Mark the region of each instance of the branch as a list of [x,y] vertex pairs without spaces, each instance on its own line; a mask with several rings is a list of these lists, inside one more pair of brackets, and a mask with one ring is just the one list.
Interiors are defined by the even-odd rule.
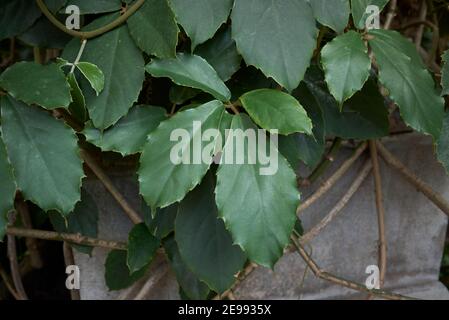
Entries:
[[127,250],[127,243],[98,239],[85,236],[78,234],[59,233],[51,231],[38,230],[34,229],[25,229],[13,227],[7,227],[6,233],[11,236],[15,236],[33,238],[52,241],[66,241],[77,244],[95,247],[99,247],[108,249],[119,250]]
[[336,182],[344,175],[367,148],[367,144],[364,142],[357,148],[352,156],[342,164],[338,170],[326,181],[324,183],[317,191],[300,205],[297,210],[297,214],[300,215],[305,209],[309,207],[331,189]]
[[323,271],[310,256],[299,242],[297,238],[293,237],[292,236],[292,240],[298,252],[305,262],[315,275],[315,276],[319,278],[350,289],[362,292],[366,292],[377,297],[386,299],[391,300],[417,300],[414,298],[405,296],[378,289],[369,289],[365,286],[361,284],[339,277],[327,272]]
[[378,141],[376,144],[378,152],[386,162],[401,173],[406,180],[414,186],[417,190],[421,192],[440,209],[447,215],[449,216],[449,204],[443,196],[433,190],[429,185],[424,182],[414,174],[392,154]]
[[348,190],[342,198],[334,207],[325,218],[324,218],[314,227],[303,236],[300,239],[301,244],[304,245],[311,241],[314,238],[328,225],[332,222],[334,218],[338,215],[351,199],[364,181],[370,172],[372,168],[372,163],[369,161],[367,161],[364,166],[362,170],[356,178]]
[[254,263],[250,263],[243,271],[239,273],[237,279],[230,289],[229,289],[222,294],[223,295],[218,295],[213,298],[213,300],[221,300],[224,298],[228,298],[231,300],[236,300],[234,299],[236,298],[232,299],[233,295],[233,291],[248,277],[248,275],[252,273],[258,266]]
[[19,266],[17,258],[16,243],[15,236],[11,235],[8,235],[7,240],[7,249],[10,266],[12,277],[16,292],[18,293],[19,299],[17,300],[28,300],[28,297],[25,291],[22,281],[20,273]]
[[139,215],[130,205],[121,193],[116,188],[111,180],[93,158],[85,149],[81,149],[80,154],[82,158],[88,166],[98,178],[122,208],[134,224],[138,224],[144,222]]
[[45,4],[43,0],[35,0],[38,6],[42,12],[50,21],[53,24],[62,31],[74,37],[84,39],[88,39],[96,37],[101,35],[121,25],[144,4],[145,0],[138,0],[122,15],[118,18],[112,22],[98,29],[91,31],[83,32],[69,29],[54,16],[49,10]]
[[392,22],[396,14],[397,2],[397,0],[391,0],[389,10],[387,14],[387,18],[385,23],[383,28],[387,30],[390,29]]
[[386,243],[385,220],[385,212],[383,204],[382,185],[380,170],[377,151],[376,145],[375,141],[371,140],[370,139],[369,144],[371,155],[371,159],[373,167],[375,186],[376,204],[378,219],[379,245],[379,250],[378,263],[380,272],[379,283],[380,287],[382,288],[384,284],[385,277],[387,264],[387,248]]

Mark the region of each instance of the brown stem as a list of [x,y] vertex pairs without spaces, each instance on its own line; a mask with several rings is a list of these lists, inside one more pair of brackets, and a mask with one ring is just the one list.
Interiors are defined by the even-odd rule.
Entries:
[[326,217],[324,218],[315,226],[303,236],[300,238],[301,244],[305,245],[318,235],[326,226],[330,224],[333,220],[341,211],[347,204],[351,199],[364,181],[370,172],[372,168],[372,163],[368,160],[361,171],[345,194],[341,199],[332,209]]
[[[64,242],[63,245],[63,251],[64,259],[66,267],[71,265],[75,265],[75,261],[74,259],[72,247],[66,242]],[[76,289],[72,289],[74,290],[70,290],[71,300],[81,300],[80,293],[80,291]]]
[[332,188],[335,184],[351,167],[355,162],[367,148],[367,144],[364,142],[357,148],[352,156],[342,164],[338,170],[326,181],[323,184],[317,191],[300,205],[297,210],[297,214],[300,215],[303,211],[309,207],[319,199]]
[[380,287],[382,288],[384,284],[387,265],[387,246],[386,242],[385,221],[385,212],[383,203],[382,184],[380,170],[376,145],[375,141],[371,140],[370,139],[369,144],[374,175],[375,187],[376,204],[378,220],[379,244],[379,252],[378,263],[380,272],[379,283]]
[[18,262],[17,257],[16,244],[16,240],[14,235],[8,235],[7,238],[8,241],[7,246],[8,256],[10,264],[11,273],[16,292],[18,293],[19,299],[17,300],[28,300],[28,297],[25,291],[22,281]]
[[391,300],[414,300],[416,299],[402,295],[401,295],[378,289],[369,289],[365,286],[361,284],[339,277],[327,272],[323,271],[317,264],[310,256],[303,247],[296,237],[292,237],[292,240],[298,252],[305,262],[315,275],[315,276],[319,278],[341,286],[361,292],[365,292],[380,298]]
[[77,244],[95,247],[99,247],[108,249],[121,250],[127,250],[127,243],[98,239],[89,237],[78,234],[59,233],[51,231],[38,230],[34,229],[33,230],[13,227],[8,227],[6,231],[8,235],[22,237],[27,237],[51,241],[66,241]]
[[406,180],[414,186],[417,190],[421,192],[431,201],[447,215],[449,216],[449,204],[443,196],[433,190],[429,185],[424,182],[413,173],[398,159],[392,154],[379,142],[377,142],[376,146],[379,153],[386,162],[401,173]]
[[397,0],[391,0],[390,3],[389,10],[387,14],[387,18],[385,23],[384,25],[384,29],[390,29],[392,22],[396,14],[397,2]]
[[250,263],[243,271],[239,273],[237,279],[231,288],[226,291],[221,295],[218,295],[213,298],[213,300],[221,300],[225,298],[230,298],[231,295],[233,295],[233,291],[248,277],[248,275],[252,273],[257,267],[257,265],[253,263]]
[[[416,33],[415,38],[415,45],[418,50],[421,45],[421,44],[424,32],[424,24],[419,24],[419,27]],[[422,1],[419,17],[420,21],[426,21],[427,11],[427,5],[426,1]]]
[[80,153],[82,158],[87,165],[103,184],[117,202],[128,216],[134,224],[138,224],[144,222],[139,215],[130,205],[121,193],[117,189],[111,180],[97,163],[91,155],[85,150],[81,148]]

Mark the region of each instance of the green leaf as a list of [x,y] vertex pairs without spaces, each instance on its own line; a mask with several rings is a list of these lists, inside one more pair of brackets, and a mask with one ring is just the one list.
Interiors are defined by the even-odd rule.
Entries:
[[321,61],[325,71],[326,79],[330,92],[341,105],[355,93],[361,89],[369,77],[371,66],[371,61],[368,55],[368,49],[365,45],[360,34],[354,31],[350,31],[337,37],[323,48],[321,54]]
[[97,0],[93,1],[79,0],[70,0],[70,5],[75,5],[79,7],[81,14],[96,14],[110,12],[117,11],[121,9],[122,4],[120,0]]
[[71,37],[56,27],[49,21],[47,17],[41,16],[29,29],[17,37],[19,40],[30,46],[44,48],[49,48],[62,49],[71,39]]
[[174,14],[168,4],[167,0],[146,0],[142,7],[127,20],[131,35],[139,47],[149,55],[154,55],[160,58],[171,58],[176,56],[176,48],[178,40],[178,34],[179,30],[175,19]]
[[380,12],[390,0],[351,0],[351,6],[352,14],[355,26],[359,29],[365,29],[367,20],[371,12],[366,13],[368,6],[373,5],[378,7]]
[[83,94],[79,86],[74,73],[68,73],[67,80],[71,88],[71,92],[72,102],[69,107],[70,113],[79,121],[83,123],[87,120],[88,116],[85,99]]
[[103,91],[105,82],[105,77],[102,71],[95,65],[91,63],[87,62],[80,62],[75,65],[89,82],[91,86],[95,91],[97,95],[97,96]]
[[213,37],[213,36],[221,25],[227,21],[230,12],[233,4],[233,0],[170,0],[170,3],[176,16],[177,20],[182,26],[192,41],[192,52],[197,45]]
[[449,174],[449,112],[446,112],[444,116],[443,125],[442,131],[438,141],[437,142],[437,152],[438,160],[442,163],[445,168],[447,173]]
[[247,93],[240,97],[240,101],[245,109],[254,121],[261,127],[267,130],[276,129],[280,134],[287,135],[297,132],[312,134],[312,123],[304,109],[296,99],[288,94],[277,90],[269,89],[259,89]]
[[0,136],[0,198],[0,242],[2,241],[5,235],[8,222],[8,217],[7,215],[10,210],[14,209],[14,201],[16,189],[12,168],[8,158],[4,144]]
[[63,107],[68,107],[71,102],[70,87],[66,80],[64,73],[56,64],[42,65],[32,62],[19,62],[10,67],[0,75],[0,87],[3,87],[11,96],[28,104],[36,104],[50,110]]
[[73,130],[47,113],[14,100],[10,97],[2,97],[1,102],[2,124],[2,134],[14,171],[18,186],[26,200],[30,200],[46,211],[56,210],[64,214],[70,213],[80,199],[81,180],[84,175],[78,148],[76,135]]
[[[261,168],[267,167],[260,162],[260,153],[266,152],[257,147],[259,154],[256,164],[250,164],[253,159],[248,154],[248,144],[244,143],[244,164],[221,164],[217,172],[216,201],[220,216],[225,222],[227,228],[231,233],[235,243],[242,247],[247,254],[250,260],[267,267],[272,267],[278,259],[282,256],[283,250],[288,244],[296,219],[296,210],[299,203],[299,193],[297,189],[296,175],[285,159],[277,153],[277,149],[270,144],[271,153],[276,152],[278,156],[278,170],[272,175],[261,175]],[[248,116],[241,114],[233,117],[231,129],[237,130],[257,129]],[[230,134],[227,139],[222,156],[226,159],[228,152],[235,154],[242,145],[242,141],[230,144],[230,139],[237,140]]]
[[[105,79],[104,89],[98,96],[86,80],[80,81],[80,85],[84,93],[89,114],[95,127],[99,129],[105,129],[114,124],[122,117],[127,114],[129,110],[137,100],[144,80],[144,61],[141,53],[134,43],[129,34],[127,26],[124,25],[94,39],[88,41],[82,57],[83,61],[86,61],[98,66],[103,71]],[[66,46],[63,56],[67,61],[74,61],[79,50],[80,44],[78,39],[74,39]],[[96,20],[85,29],[89,30],[94,29],[108,22],[116,16],[114,15],[100,18]]]
[[169,94],[169,98],[171,103],[178,105],[182,104],[193,98],[198,95],[201,91],[200,90],[188,87],[180,86],[179,86],[175,84],[174,85],[170,87]]
[[2,1],[0,4],[0,40],[13,37],[18,35],[22,33],[32,26],[39,17],[42,14],[36,5],[35,1],[23,0],[9,0],[7,1]]
[[303,77],[312,57],[314,49],[316,45],[317,31],[311,7],[305,0],[285,0],[281,1],[263,0],[236,0],[232,14],[232,27],[233,37],[236,42],[238,50],[242,55],[247,64],[261,69],[265,75],[271,77],[291,92],[298,86]]
[[44,2],[49,10],[53,13],[55,13],[61,9],[62,7],[66,5],[67,1],[68,0],[44,0]]
[[145,275],[146,270],[148,266],[146,266],[138,271],[130,275],[127,263],[127,251],[112,250],[109,254],[106,260],[105,265],[105,279],[107,287],[112,291],[117,290],[121,290],[129,287]]
[[382,84],[389,90],[389,94],[392,100],[396,102],[400,109],[402,117],[406,123],[419,132],[426,133],[432,135],[434,139],[438,139],[442,126],[442,122],[444,111],[444,101],[437,91],[432,76],[424,67],[413,44],[397,32],[385,30],[373,30],[369,32],[373,38],[368,41],[372,49],[379,67],[379,78]]
[[[50,221],[57,232],[64,233],[79,234],[90,237],[96,238],[98,234],[98,230],[99,210],[92,196],[83,188],[81,191],[81,201],[76,204],[74,211],[67,216],[65,218],[57,212],[49,212]],[[92,253],[93,247],[74,244],[70,245],[81,253],[90,254]]]
[[144,202],[142,205],[142,210],[144,213],[144,219],[147,226],[152,234],[158,238],[162,239],[166,237],[174,231],[174,224],[175,220],[178,210],[178,203],[174,204],[162,209],[157,209],[154,215],[152,211]]
[[215,69],[222,80],[225,81],[229,80],[233,74],[239,70],[242,58],[237,51],[235,42],[231,36],[231,29],[229,28],[216,34],[214,38],[201,45],[196,48],[195,53],[196,54],[202,57]]
[[164,59],[166,60],[155,59],[146,66],[146,70],[155,77],[167,77],[177,84],[183,86],[199,89],[211,94],[216,98],[224,102],[230,101],[231,95],[230,91],[219,77],[215,70],[202,58],[198,56],[181,53],[178,54],[176,59]]
[[312,0],[308,2],[312,5],[314,15],[319,22],[323,25],[327,26],[339,33],[343,32],[348,23],[349,18],[350,14],[350,5],[349,0]]
[[181,202],[175,224],[175,238],[181,255],[184,261],[197,276],[216,292],[222,293],[231,287],[235,280],[235,275],[242,269],[246,259],[245,255],[238,246],[233,245],[232,239],[225,226],[222,220],[218,218],[218,211],[215,203],[214,194],[214,184],[212,175],[208,174],[200,185],[187,195],[185,199]]
[[197,276],[187,267],[185,263],[182,259],[179,252],[176,242],[173,237],[172,237],[164,241],[164,248],[169,260],[171,266],[176,276],[178,282],[181,287],[189,299],[202,300],[206,299],[210,291],[207,285],[199,280]]
[[153,236],[147,226],[143,223],[135,225],[129,234],[127,264],[129,268],[131,274],[132,274],[138,271],[151,263],[160,245],[160,240]]
[[[154,210],[159,207],[166,207],[183,199],[187,193],[200,183],[212,163],[212,159],[203,159],[208,161],[202,162],[200,151],[197,155],[193,148],[194,140],[201,140],[201,133],[209,129],[218,129],[228,121],[230,116],[225,110],[222,103],[216,100],[198,107],[178,113],[168,120],[162,122],[158,128],[150,134],[141,156],[139,173],[140,191],[148,205]],[[216,137],[212,137],[213,141],[200,142],[202,146],[215,146],[211,152],[215,155],[219,150],[215,143]],[[181,130],[185,135],[175,135],[174,139],[170,139],[175,130]],[[201,122],[201,128],[194,126],[194,122]],[[186,163],[174,164],[182,161]]]
[[442,60],[444,61],[444,65],[442,71],[442,77],[441,84],[443,88],[443,89],[442,95],[449,95],[449,50],[443,54]]
[[128,114],[117,122],[114,126],[102,132],[100,130],[87,126],[84,131],[87,141],[97,146],[103,151],[113,151],[118,152],[125,156],[141,152],[149,133],[156,129],[162,120],[166,119],[166,113],[165,109],[158,107],[141,105],[132,108]]

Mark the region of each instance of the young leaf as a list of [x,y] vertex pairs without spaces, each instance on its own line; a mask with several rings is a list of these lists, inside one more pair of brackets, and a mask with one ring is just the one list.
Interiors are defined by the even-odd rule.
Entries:
[[149,55],[154,55],[160,58],[171,58],[176,56],[176,48],[178,40],[178,34],[179,30],[175,20],[174,14],[166,0],[146,0],[140,9],[130,17],[127,21],[131,35],[139,47]]
[[287,135],[297,132],[312,134],[312,123],[304,109],[296,99],[290,95],[277,90],[267,89],[259,89],[247,93],[240,97],[240,101],[245,109],[254,121],[261,127],[267,130],[273,129],[277,129],[280,134]]
[[145,275],[146,270],[148,265],[144,267],[136,272],[130,274],[127,264],[127,251],[113,250],[109,254],[106,260],[105,265],[105,279],[107,287],[112,291],[116,290],[120,290],[128,288]]
[[69,110],[72,115],[79,121],[83,123],[87,120],[88,116],[87,112],[85,99],[74,74],[75,73],[68,73],[67,80],[71,88],[72,103],[69,106]]
[[271,77],[291,92],[299,85],[310,62],[316,44],[317,30],[311,7],[306,0],[285,0],[281,1],[263,0],[236,0],[232,13],[232,27],[233,37],[236,42],[238,50],[242,55],[247,64],[261,69],[265,75]]
[[314,15],[319,22],[323,25],[327,26],[339,33],[343,32],[348,23],[349,18],[350,14],[350,5],[349,0],[311,0],[310,4],[312,7]]
[[2,136],[13,167],[18,186],[26,200],[30,200],[46,211],[57,210],[65,215],[73,211],[75,205],[80,199],[81,180],[84,175],[78,148],[75,132],[63,123],[57,120],[50,115],[35,108],[17,101],[10,97],[2,97],[1,102],[2,124]]
[[369,41],[379,67],[379,77],[382,84],[389,90],[390,96],[399,106],[404,121],[417,131],[432,135],[434,139],[438,139],[442,126],[442,121],[444,113],[444,101],[435,88],[435,84],[429,72],[424,67],[417,53],[414,45],[405,38],[395,31],[383,30],[372,30],[369,34],[373,37]]
[[36,5],[35,1],[23,0],[10,0],[6,1],[1,1],[0,6],[0,40],[13,37],[18,35],[22,33],[28,29],[38,19],[41,14],[40,10]]
[[87,62],[80,62],[75,65],[89,82],[91,86],[95,91],[97,95],[97,96],[103,91],[105,82],[105,78],[103,72],[95,65],[91,63]]
[[323,48],[321,54],[321,61],[325,71],[326,81],[330,91],[340,105],[340,106],[355,93],[361,89],[369,77],[371,66],[371,61],[368,55],[368,50],[359,34],[354,31],[350,31],[337,37]]
[[[49,212],[50,221],[57,232],[79,234],[90,237],[96,238],[98,233],[98,228],[99,210],[94,200],[86,190],[82,188],[81,195],[81,201],[77,203],[73,212],[66,217],[61,216],[58,212]],[[90,254],[92,253],[93,247],[74,244],[70,245],[81,253]]]
[[222,220],[218,218],[218,211],[214,199],[214,186],[212,174],[208,174],[200,185],[187,195],[185,199],[181,202],[175,224],[175,238],[181,255],[184,261],[197,276],[216,292],[222,293],[231,287],[235,280],[234,275],[238,273],[242,268],[246,260],[246,256],[238,246],[233,245],[232,239],[225,226]]
[[[250,260],[267,267],[273,267],[276,261],[282,256],[283,250],[288,244],[296,219],[296,210],[299,203],[299,193],[297,189],[296,175],[284,158],[278,154],[278,162],[277,171],[272,175],[261,175],[260,169],[264,167],[260,160],[260,154],[266,151],[256,147],[258,154],[256,164],[250,164],[251,158],[248,154],[248,144],[244,144],[244,164],[221,164],[217,172],[216,201],[220,216],[225,222],[227,229],[231,232],[234,242],[243,248]],[[241,114],[233,117],[231,129],[237,130],[257,129],[248,116]],[[233,135],[229,135],[221,157],[226,159],[228,151],[235,155],[242,145],[238,143],[230,143],[230,139],[236,140]],[[241,208],[245,208],[244,213]]]
[[195,88],[202,90],[212,95],[219,100],[226,102],[230,100],[231,94],[229,90],[212,67],[202,58],[198,56],[181,53],[178,54],[176,59],[164,59],[166,60],[155,59],[146,66],[146,70],[155,77],[167,77],[177,84],[183,86]]
[[192,41],[192,52],[197,45],[204,42],[212,37],[221,25],[227,21],[230,12],[233,4],[233,0],[170,0],[170,3],[176,15],[177,20],[182,26]]
[[[193,109],[180,112],[168,120],[162,122],[158,128],[150,134],[141,156],[139,173],[140,191],[148,205],[154,210],[159,207],[166,207],[183,199],[187,193],[200,183],[212,163],[212,159],[203,159],[200,148],[206,143],[201,141],[201,133],[209,129],[218,129],[229,120],[229,115],[225,110],[222,103],[216,100]],[[182,134],[172,137],[173,134],[182,130]],[[207,145],[213,145],[214,141],[208,141]],[[213,154],[219,150],[214,147]],[[199,121],[201,128],[197,127]],[[196,142],[201,143],[199,147]],[[218,137],[211,137],[214,140]]]
[[164,248],[169,260],[171,266],[176,276],[178,282],[181,287],[189,299],[202,300],[206,299],[210,291],[207,285],[199,280],[197,276],[188,268],[182,259],[179,252],[176,242],[173,237],[171,237],[164,241]]
[[233,74],[239,70],[242,58],[237,51],[235,42],[231,36],[231,29],[227,27],[227,29],[216,34],[214,38],[201,45],[196,48],[195,53],[207,60],[210,65],[215,69],[222,80],[225,81],[229,80]]
[[449,95],[449,50],[444,53],[442,58],[444,62],[444,65],[442,71],[442,75],[441,84],[443,88],[443,89],[442,95]]
[[14,208],[14,201],[16,189],[12,168],[8,158],[4,144],[0,135],[0,242],[2,241],[5,235],[8,221],[7,216],[8,212]]
[[128,245],[128,249],[127,264],[129,268],[131,274],[137,271],[150,264],[160,245],[160,240],[159,240],[151,234],[147,226],[143,223],[134,226],[129,235]]
[[70,87],[66,80],[64,73],[56,64],[42,65],[32,62],[19,62],[10,67],[0,75],[0,87],[3,87],[11,96],[28,104],[36,104],[50,110],[63,107],[68,107],[71,102]]
[[[122,117],[127,114],[129,110],[137,99],[142,87],[144,79],[144,61],[141,53],[134,43],[129,34],[126,24],[94,39],[88,41],[82,57],[83,61],[86,61],[98,66],[103,71],[105,79],[104,89],[98,96],[86,80],[80,81],[80,85],[84,93],[89,114],[95,127],[99,129],[105,129],[114,124]],[[66,47],[63,54],[64,58],[69,61],[74,61],[79,50],[79,39],[73,39]],[[109,22],[117,16],[113,15],[99,18],[87,27],[86,30],[91,30],[99,27]]]
[[118,152],[125,156],[141,152],[149,133],[156,129],[162,120],[166,119],[166,110],[157,106],[134,106],[127,115],[121,119],[112,127],[102,132],[100,130],[87,126],[83,131],[87,141],[97,146],[103,151],[113,151]]
[[367,10],[370,6],[375,6],[379,8],[379,12],[382,10],[389,1],[390,0],[351,0],[351,7],[353,19],[355,26],[359,29],[365,29],[367,20],[372,13],[371,11]]

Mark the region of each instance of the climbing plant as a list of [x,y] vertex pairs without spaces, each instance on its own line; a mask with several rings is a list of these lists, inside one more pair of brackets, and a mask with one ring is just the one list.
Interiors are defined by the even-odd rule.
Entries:
[[[440,25],[448,24],[448,1],[427,1],[429,21],[408,21],[394,18],[400,10],[396,1],[354,0],[125,0],[82,1],[68,0],[11,0],[0,3],[0,35],[2,54],[0,81],[1,96],[0,181],[0,238],[19,236],[65,241],[81,252],[90,254],[94,245],[111,249],[105,264],[105,281],[111,291],[126,288],[145,275],[158,251],[165,253],[181,287],[183,298],[203,299],[228,292],[240,271],[255,264],[272,269],[289,245],[296,246],[303,258],[310,258],[301,246],[302,230],[297,215],[304,206],[299,189],[323,173],[344,140],[350,140],[359,156],[369,146],[372,154],[388,154],[374,141],[393,133],[389,120],[399,115],[409,131],[414,130],[432,138],[439,161],[449,170],[449,116],[445,111],[449,89],[449,58],[447,33]],[[98,208],[84,184],[86,175],[97,175],[135,225],[126,243],[97,239]],[[274,174],[261,174],[266,166],[259,155],[253,159],[249,142],[242,145],[243,161],[229,164],[222,161],[239,148],[228,135],[230,129],[244,131],[262,129],[268,134],[276,130],[275,138],[256,148],[276,154],[277,166]],[[133,160],[143,208],[133,208],[109,178],[103,167],[105,159]],[[51,220],[55,232],[46,233],[31,229],[19,217],[24,204],[42,210]],[[181,128],[187,135],[178,147],[178,162],[172,161],[173,151],[180,143],[172,134]],[[212,145],[197,163],[194,154],[200,136],[199,148]],[[79,19],[80,30],[69,28],[66,21]],[[215,129],[223,139],[211,134],[206,142],[201,134]],[[311,176],[299,176],[298,166],[308,167]],[[425,36],[412,37],[416,28],[426,28]],[[354,289],[361,289],[355,283],[342,283]],[[68,11],[69,4],[80,11]],[[335,141],[328,152],[329,139]],[[377,159],[373,171],[378,173]]]

